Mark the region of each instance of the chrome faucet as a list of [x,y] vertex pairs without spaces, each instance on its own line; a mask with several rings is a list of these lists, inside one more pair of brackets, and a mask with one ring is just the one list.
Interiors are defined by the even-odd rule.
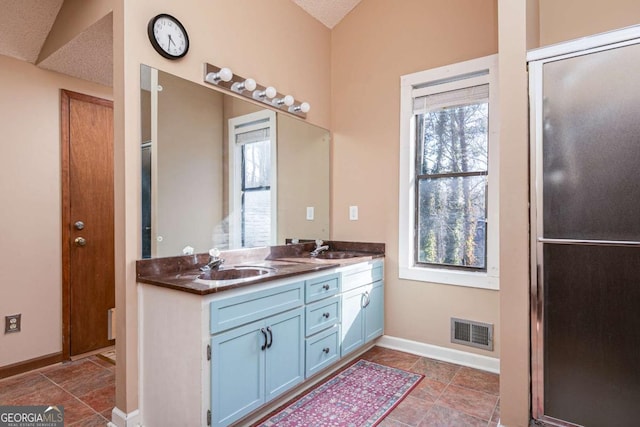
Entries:
[[210,258],[208,263],[200,268],[201,271],[206,272],[219,269],[222,264],[226,261],[222,258],[220,258],[220,251],[216,248],[214,248],[209,251]]
[[315,257],[317,256],[324,251],[330,250],[328,245],[323,245],[324,241],[317,239],[319,240],[315,240],[316,247],[313,251],[309,252],[311,257]]

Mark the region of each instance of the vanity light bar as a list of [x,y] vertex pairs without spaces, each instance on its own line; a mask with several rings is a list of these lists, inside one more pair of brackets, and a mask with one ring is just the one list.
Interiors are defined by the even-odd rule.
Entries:
[[234,73],[228,68],[215,66],[215,65],[204,63],[204,81],[209,84],[214,85],[228,92],[248,98],[268,105],[281,111],[290,113],[296,116],[306,119],[306,114],[310,109],[309,103],[295,100],[293,96],[280,94],[274,87],[270,86],[266,87],[256,83],[254,79],[250,78],[245,78]]

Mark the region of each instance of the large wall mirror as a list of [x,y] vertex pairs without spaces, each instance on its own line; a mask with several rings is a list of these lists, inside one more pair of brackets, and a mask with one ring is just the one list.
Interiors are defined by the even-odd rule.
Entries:
[[207,252],[210,248],[229,249],[284,244],[285,238],[329,238],[329,216],[330,144],[328,131],[291,116],[216,90],[143,65],[141,69],[142,231],[142,258],[182,255],[186,248],[193,248],[194,253]]

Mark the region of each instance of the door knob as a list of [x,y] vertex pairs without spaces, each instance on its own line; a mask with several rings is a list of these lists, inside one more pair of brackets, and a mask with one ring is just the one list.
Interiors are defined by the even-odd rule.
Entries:
[[77,237],[74,241],[74,243],[78,246],[85,246],[86,244],[86,239],[82,237]]
[[78,230],[80,230],[84,229],[85,225],[84,222],[80,221],[78,221],[74,223],[74,227]]

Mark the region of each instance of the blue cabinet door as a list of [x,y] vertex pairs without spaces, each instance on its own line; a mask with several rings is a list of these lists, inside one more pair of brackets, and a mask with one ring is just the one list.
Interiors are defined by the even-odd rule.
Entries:
[[264,403],[281,394],[302,382],[304,378],[304,308],[299,308],[233,329],[215,336],[211,339],[212,354],[211,361],[211,402],[213,426],[227,426],[253,411]]
[[212,352],[211,365],[211,394],[212,426],[225,426],[247,414],[264,403],[265,399],[264,390],[264,358],[265,352],[260,349],[264,342],[264,337],[261,331],[263,320],[245,326],[234,329],[213,337],[211,341]]
[[304,309],[300,308],[266,319],[266,327],[268,331],[269,345],[265,352],[266,358],[266,374],[265,378],[266,394],[266,401],[270,400],[302,382],[304,378]]
[[381,281],[377,281],[368,289],[368,302],[364,310],[365,338],[365,342],[368,342],[382,335],[383,334],[384,320],[384,305],[383,282]]
[[343,356],[365,344],[364,335],[364,315],[362,309],[364,301],[364,287],[360,287],[343,294],[342,305],[341,350],[341,355]]

